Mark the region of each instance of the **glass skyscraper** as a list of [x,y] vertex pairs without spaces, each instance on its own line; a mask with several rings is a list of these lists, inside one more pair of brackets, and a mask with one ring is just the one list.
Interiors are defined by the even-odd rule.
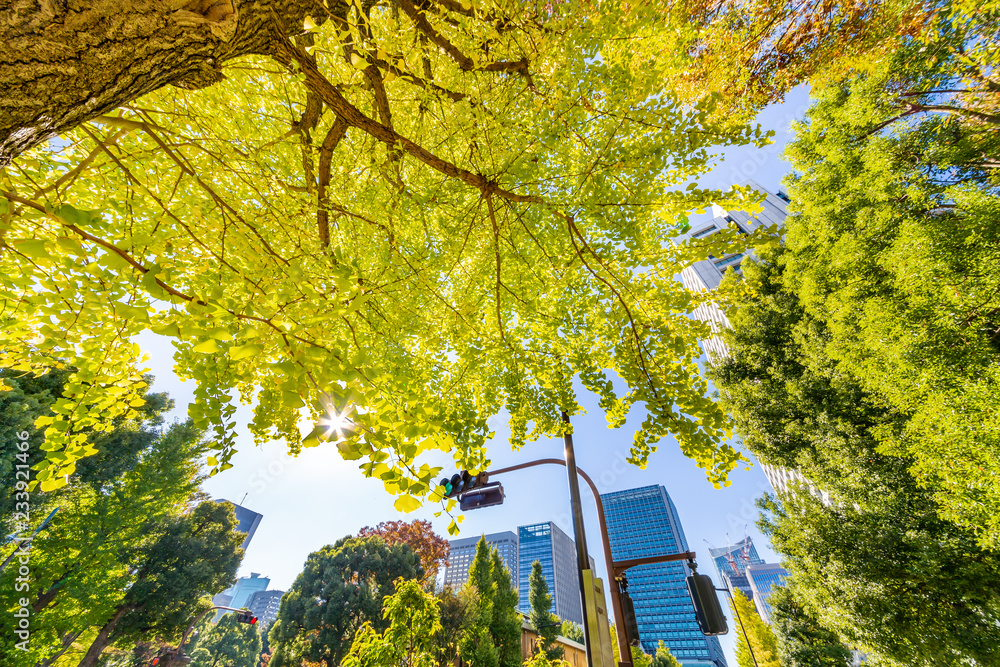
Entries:
[[[691,572],[684,561],[637,566],[626,571],[630,595],[633,599],[642,648],[649,654],[654,654],[661,639],[683,666],[727,666],[718,638],[704,636],[698,628],[694,608],[686,587],[686,578]],[[680,553],[689,549],[676,508],[663,486],[656,485],[602,494],[613,558],[617,561]]]
[[774,587],[783,585],[789,573],[779,564],[768,563],[751,565],[746,568],[745,573],[753,592],[753,599],[758,613],[765,622],[770,623],[771,607],[767,601]]
[[[575,542],[552,522],[522,526],[518,527],[519,556],[519,611],[530,614],[529,582],[533,561],[539,561],[553,602],[553,613],[561,619],[571,621],[579,625],[583,623],[582,603],[580,597],[580,585]],[[595,566],[591,558],[591,570]]]
[[722,548],[710,548],[710,552],[720,578],[727,582],[729,588],[741,591],[750,601],[755,599],[754,592],[746,573],[748,566],[763,564],[750,537],[749,536],[733,545]]

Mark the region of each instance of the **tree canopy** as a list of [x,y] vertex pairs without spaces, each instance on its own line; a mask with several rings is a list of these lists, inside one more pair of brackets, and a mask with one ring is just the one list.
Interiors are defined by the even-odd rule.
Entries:
[[429,521],[423,520],[415,520],[410,522],[400,521],[384,521],[374,527],[364,526],[358,533],[358,537],[380,537],[389,545],[400,543],[406,544],[420,559],[426,581],[433,583],[440,566],[448,566],[449,543],[434,531]]
[[223,616],[218,623],[205,627],[204,636],[199,636],[196,648],[188,652],[192,660],[190,664],[194,667],[258,667],[263,643],[258,626],[239,623],[234,613],[230,613]]
[[277,618],[269,630],[268,637],[272,652],[270,667],[299,667],[303,660],[321,662],[329,667],[338,666],[350,648],[356,633],[363,624],[370,623],[374,634],[385,630],[390,621],[382,615],[383,599],[394,592],[397,580],[418,579],[422,574],[419,558],[406,544],[388,545],[379,537],[356,538],[346,537],[309,555],[303,570],[283,598]]
[[846,648],[835,633],[823,627],[814,614],[800,604],[792,591],[795,583],[790,581],[789,585],[773,588],[768,600],[772,612],[771,620],[778,645],[778,650],[782,665],[786,667],[844,667],[851,662],[851,651]]
[[[76,461],[93,453],[79,434],[135,409],[141,390],[139,352],[131,337],[148,329],[172,339],[178,375],[198,384],[190,414],[198,427],[214,428],[214,470],[230,467],[236,401],[256,404],[250,429],[258,441],[285,439],[292,452],[330,439],[368,475],[380,478],[405,512],[435,493],[437,469],[418,459],[429,448],[451,451],[462,469],[485,468],[491,415],[509,414],[512,446],[564,432],[561,411],[579,411],[574,381],[598,395],[611,426],[620,426],[634,405],[648,413],[634,437],[631,460],[641,466],[667,434],[720,485],[740,457],[726,442],[726,417],[706,395],[696,363],[705,326],[687,316],[703,297],[689,293],[672,278],[686,264],[748,243],[734,232],[705,243],[673,246],[663,241],[687,225],[687,213],[716,203],[753,210],[755,197],[741,187],[726,193],[701,189],[690,181],[714,166],[716,146],[768,142],[759,128],[725,126],[711,118],[712,101],[684,107],[665,86],[663,49],[672,31],[650,4],[498,1],[486,4],[400,1],[317,4],[299,26],[258,26],[267,56],[220,57],[202,73],[224,72],[225,80],[199,90],[159,89],[61,133],[59,139],[23,154],[0,172],[0,297],[4,305],[0,365],[23,370],[63,359],[77,368],[45,426],[48,454],[36,477],[45,489],[57,486]],[[221,21],[259,19],[262,2]],[[203,53],[179,76],[206,64]],[[615,376],[628,388],[616,393]]]
[[399,580],[395,593],[385,598],[383,616],[389,623],[382,636],[375,632],[370,622],[366,622],[357,632],[350,650],[342,663],[343,667],[433,667],[437,664],[434,654],[434,638],[441,630],[437,601],[431,594],[423,590],[416,581]]
[[[26,482],[4,487],[4,498],[11,506],[28,496],[31,509],[27,517],[12,515],[6,532],[29,536],[51,510],[56,510],[49,525],[34,538],[31,548],[29,575],[20,587],[15,579],[21,575],[15,558],[1,575],[4,622],[16,623],[12,615],[25,597],[31,610],[31,639],[28,652],[15,648],[16,636],[7,634],[0,643],[0,658],[5,664],[33,666],[42,662],[80,660],[88,650],[103,659],[105,647],[130,653],[135,644],[175,639],[197,611],[207,606],[207,597],[228,587],[242,553],[231,507],[202,502],[200,460],[206,450],[201,433],[189,423],[176,423],[161,431],[162,411],[172,404],[164,394],[148,394],[136,421],[117,420],[109,433],[88,433],[88,437],[101,444],[101,452],[80,465],[66,486],[54,492],[25,491]],[[42,459],[42,436],[30,424],[60,397],[68,372],[53,372],[40,376],[16,372],[3,376],[12,389],[0,394],[0,421],[27,433],[28,450],[23,452],[4,436],[3,459],[14,463]]]
[[904,665],[962,664],[971,660],[988,662],[992,644],[999,640],[997,611],[1000,600],[1000,557],[978,544],[975,533],[940,517],[933,489],[924,489],[911,471],[912,459],[882,452],[882,439],[906,427],[906,419],[853,377],[846,364],[827,355],[830,332],[822,320],[811,315],[792,287],[800,277],[789,275],[790,249],[777,247],[758,250],[761,263],[744,262],[742,306],[731,313],[732,330],[725,335],[732,354],[715,368],[715,378],[722,402],[732,414],[745,445],[766,462],[801,471],[812,483],[831,494],[828,504],[804,490],[765,500],[761,526],[791,574],[796,603],[815,616],[819,626],[835,632],[844,642],[889,663]]
[[784,667],[779,659],[777,640],[771,628],[759,615],[752,601],[739,590],[733,590],[730,606],[735,618],[739,619],[734,629],[736,641],[736,656],[739,667]]
[[1000,190],[995,158],[1000,147],[1000,115],[995,82],[986,74],[1000,47],[999,23],[981,24],[982,20],[997,16],[997,8],[987,2],[985,15],[942,24],[922,42],[914,42],[843,84],[822,90],[786,152],[795,170],[786,183],[795,216],[788,221],[785,280],[811,316],[824,325],[823,351],[878,403],[898,416],[900,426],[878,430],[879,452],[909,458],[912,472],[923,485],[934,490],[942,516],[976,532],[984,545],[1000,545],[1000,442],[994,427],[1000,414],[994,397],[1000,385],[1000,283],[994,270],[998,258]]

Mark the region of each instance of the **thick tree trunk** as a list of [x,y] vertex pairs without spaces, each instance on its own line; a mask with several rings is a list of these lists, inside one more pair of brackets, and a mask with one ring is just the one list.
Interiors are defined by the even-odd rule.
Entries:
[[242,55],[267,53],[276,29],[287,34],[300,33],[305,15],[323,18],[323,4],[314,0],[0,0],[0,168],[34,145],[167,84],[198,89],[221,80],[222,62]]
[[97,636],[78,666],[79,667],[96,667],[99,658],[104,649],[107,645],[112,632],[124,615],[132,609],[129,605],[124,605],[119,608],[111,619],[102,627]]

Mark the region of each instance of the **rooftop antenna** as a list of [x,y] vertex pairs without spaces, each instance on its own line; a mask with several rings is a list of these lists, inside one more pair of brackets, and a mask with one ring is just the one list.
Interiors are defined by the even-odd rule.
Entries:
[[238,503],[242,506],[245,499],[248,495],[248,491],[244,496],[240,503]]

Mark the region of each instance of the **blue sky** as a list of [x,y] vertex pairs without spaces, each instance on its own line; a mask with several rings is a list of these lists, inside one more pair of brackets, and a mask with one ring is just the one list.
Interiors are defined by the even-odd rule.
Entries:
[[[388,495],[380,482],[364,478],[354,462],[343,461],[333,446],[306,449],[296,459],[288,455],[282,443],[269,443],[257,449],[245,427],[239,434],[240,449],[232,461],[234,467],[206,481],[204,489],[214,497],[230,499],[264,515],[240,569],[240,577],[255,571],[271,578],[270,588],[288,590],[309,553],[367,526],[386,520],[419,518],[430,520],[441,535],[446,535],[447,517],[434,518],[435,505],[404,516],[393,508],[394,497]],[[742,538],[746,529],[755,541],[761,557],[770,562],[778,560],[753,523],[758,515],[753,501],[771,488],[759,468],[733,470],[731,487],[715,490],[698,467],[682,455],[673,439],[663,440],[644,471],[626,463],[632,434],[644,415],[635,410],[623,428],[610,431],[594,396],[580,394],[588,414],[574,418],[577,464],[592,477],[602,493],[653,484],[664,484],[676,505],[691,549],[699,554],[700,571],[718,578],[709,558],[707,542],[717,547]],[[567,479],[564,467],[548,466],[516,472],[496,479],[503,482],[507,499],[502,506],[470,512],[462,527],[462,537],[513,529],[524,524],[553,521],[572,536]],[[789,121],[803,116],[807,101],[807,91],[797,88],[784,104],[766,109],[758,119],[765,129],[776,129],[775,145],[762,149],[730,149],[722,164],[700,182],[704,187],[723,187],[750,179],[773,191],[789,168],[779,155],[788,138]],[[166,339],[148,332],[137,340],[150,356],[149,366],[156,379],[153,390],[168,392],[178,405],[174,415],[183,419],[193,395],[193,383],[181,383],[172,371],[172,348]],[[562,440],[532,442],[517,453],[509,450],[505,425],[497,419],[490,454],[495,468],[544,457],[562,458]],[[582,485],[589,551],[597,562],[598,576],[607,580],[594,502],[587,487]],[[720,638],[731,666],[736,665],[733,647],[735,624],[731,619],[730,634]],[[245,424],[252,418],[249,407],[239,409],[236,423]]]

